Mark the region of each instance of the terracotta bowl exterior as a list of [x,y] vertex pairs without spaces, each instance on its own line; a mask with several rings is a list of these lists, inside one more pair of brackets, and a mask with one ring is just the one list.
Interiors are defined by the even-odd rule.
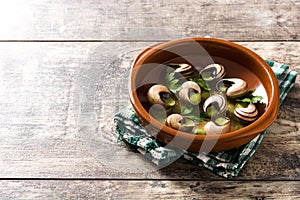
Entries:
[[[238,147],[245,144],[253,139],[273,123],[277,116],[279,105],[279,91],[276,78],[272,70],[262,58],[250,50],[244,47],[229,41],[212,38],[187,38],[183,39],[166,42],[155,45],[144,50],[136,59],[131,69],[130,80],[130,100],[139,119],[149,134],[153,135],[160,141],[171,146],[193,152],[211,152],[222,151]],[[204,57],[210,55],[213,59],[198,59],[197,65],[207,65],[211,62],[222,63],[226,68],[228,77],[239,77],[245,79],[250,87],[254,88],[262,85],[267,96],[267,107],[263,113],[256,121],[241,129],[224,134],[214,135],[196,135],[179,131],[166,126],[155,119],[148,113],[144,105],[148,88],[147,84],[159,83],[161,78],[161,74],[164,73],[162,64],[174,60],[192,60],[193,56],[197,55],[200,49],[203,48],[207,54],[200,52]],[[190,57],[192,59],[185,59]]]

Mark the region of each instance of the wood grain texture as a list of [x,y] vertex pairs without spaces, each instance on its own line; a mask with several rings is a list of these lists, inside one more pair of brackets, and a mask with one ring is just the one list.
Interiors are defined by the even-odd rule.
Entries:
[[[142,49],[154,43],[142,42],[112,42],[102,43],[93,42],[89,43],[1,43],[0,48],[0,106],[0,164],[0,178],[112,178],[129,179],[191,179],[204,180],[223,179],[202,168],[191,165],[184,160],[179,160],[163,169],[158,170],[121,143],[116,144],[116,139],[112,131],[114,114],[129,103],[127,93],[128,78],[131,59]],[[300,115],[299,94],[300,82],[297,78],[297,83],[288,96],[281,109],[277,120],[270,128],[260,147],[257,152],[248,162],[236,180],[266,179],[271,180],[300,180],[300,137],[299,133],[300,121]],[[298,42],[250,42],[241,44],[253,50],[265,58],[273,59],[288,64],[300,74],[300,63],[298,58],[300,46]]]
[[277,1],[269,0],[263,0],[241,1],[237,0],[223,1],[188,0],[183,2],[180,0],[161,0],[157,1],[145,0],[127,0],[121,1],[101,0],[103,1],[93,0],[83,1],[81,0],[67,1],[53,0],[12,0],[12,1],[0,3],[0,40],[168,40],[182,37],[209,36],[235,40],[299,40],[300,24],[300,5],[299,0],[292,0],[288,1],[282,0]]
[[121,0],[74,0],[70,1],[52,0],[13,0],[0,2],[0,189],[0,199],[230,199],[300,199],[300,92],[300,81],[298,77],[295,87],[291,90],[281,108],[277,119],[268,132],[257,151],[244,167],[238,176],[232,180],[226,180],[201,167],[195,166],[180,158],[166,168],[158,169],[124,144],[118,143],[113,131],[113,115],[128,104],[128,78],[132,59],[143,49],[157,42],[179,38],[208,36],[233,40],[253,50],[264,58],[287,64],[300,74],[300,15],[300,0],[254,0],[248,1],[229,0],[223,1],[185,0]]
[[285,182],[283,181],[259,181],[255,182],[235,181],[175,181],[89,181],[57,181],[0,181],[1,190],[0,195],[3,199],[90,199],[230,199],[296,199],[300,197],[299,187],[300,183],[296,181]]

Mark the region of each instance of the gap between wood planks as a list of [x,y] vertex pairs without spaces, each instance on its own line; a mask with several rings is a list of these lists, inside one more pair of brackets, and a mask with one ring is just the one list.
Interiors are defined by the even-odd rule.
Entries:
[[[152,178],[147,179],[127,178],[0,178],[0,181],[9,181],[13,180],[18,181],[142,181],[167,181],[174,182],[181,181],[186,182],[195,181],[205,181],[207,180],[197,179],[150,179]],[[300,182],[300,179],[242,179],[235,178],[231,179],[211,179],[207,181],[212,182],[220,182],[229,181],[236,182],[234,181],[243,182],[288,182],[293,181]]]
[[[26,43],[26,42],[30,43],[31,42],[61,42],[65,43],[72,42],[86,42],[84,43],[93,42],[166,42],[171,40],[107,40],[89,39],[71,39],[69,40],[0,40],[0,42],[6,42],[4,43],[15,42]],[[290,39],[283,40],[285,39],[277,40],[246,40],[242,40],[236,39],[238,40],[231,40],[229,41],[236,42],[300,42],[300,39],[294,40],[288,40]],[[192,37],[187,37],[190,38],[194,38]],[[183,38],[179,38],[177,39],[181,39]],[[225,40],[227,39],[222,39]]]

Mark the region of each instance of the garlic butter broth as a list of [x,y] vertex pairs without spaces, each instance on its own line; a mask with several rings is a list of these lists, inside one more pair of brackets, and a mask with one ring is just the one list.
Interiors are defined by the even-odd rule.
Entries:
[[[155,82],[144,84],[137,89],[137,93],[140,100],[143,106],[150,114],[153,117],[162,123],[165,123],[167,118],[171,114],[177,113],[181,114],[183,111],[185,105],[181,105],[181,103],[177,103],[175,107],[171,108],[167,108],[151,105],[147,99],[146,93],[153,85],[158,84],[165,84],[166,75],[169,71],[167,65],[170,63],[183,63],[192,64],[200,72],[206,65],[212,64],[211,60],[202,58],[197,55],[194,56],[182,57],[171,60],[167,62],[160,66],[160,67],[164,66],[166,68],[160,73],[156,75],[159,77]],[[259,80],[254,73],[242,65],[240,64],[221,57],[212,56],[213,62],[219,64],[223,65],[226,71],[226,75],[225,78],[239,78],[247,82],[249,90],[256,89],[253,95],[258,96],[262,96],[263,98],[260,102],[255,104],[257,108],[258,112],[257,119],[261,116],[266,108],[268,100],[267,94],[265,89]],[[226,98],[226,118],[229,118],[231,122],[230,125],[230,131],[233,131],[242,128],[253,122],[246,122],[238,118],[232,114],[229,110],[236,106],[231,104],[234,100]],[[211,91],[207,91],[202,89],[202,93],[206,93],[206,97],[201,96],[203,98],[196,110],[201,115],[203,115],[203,101],[210,95]],[[178,94],[171,92],[171,96],[178,102]],[[196,121],[196,125],[204,126],[208,121],[200,122]],[[196,133],[191,130],[184,130],[185,132],[189,132],[195,134],[203,134],[203,132]],[[185,61],[190,61],[188,63]]]

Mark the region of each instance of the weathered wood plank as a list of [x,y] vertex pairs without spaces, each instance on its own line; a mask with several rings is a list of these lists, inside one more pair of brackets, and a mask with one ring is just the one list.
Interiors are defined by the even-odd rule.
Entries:
[[2,199],[90,199],[174,199],[258,199],[295,199],[300,197],[299,187],[300,183],[296,181],[277,181],[273,182],[269,181],[259,181],[255,182],[239,181],[2,181],[0,183],[1,188],[0,195]]
[[[136,49],[142,49],[154,43],[133,42],[118,42],[98,43],[1,43],[0,48],[0,81],[0,137],[0,177],[6,178],[39,177],[57,178],[80,177],[103,178],[137,178],[176,179],[183,178],[203,180],[220,178],[201,168],[187,164],[185,160],[179,160],[164,169],[157,170],[123,145],[115,143],[116,139],[112,133],[113,119],[113,114],[128,104],[127,89],[130,59],[137,54]],[[299,158],[300,154],[299,117],[300,106],[298,101],[299,95],[300,79],[287,98],[281,110],[277,121],[273,124],[258,151],[245,167],[237,179],[283,179],[300,180],[300,169]],[[300,73],[300,63],[298,58],[300,43],[294,42],[252,42],[242,44],[257,52],[265,58],[273,59],[288,64]]]
[[15,1],[2,2],[0,6],[1,10],[0,15],[0,40],[121,40],[168,40],[183,37],[187,37],[204,36],[208,35],[215,37],[237,40],[299,40],[300,24],[299,11],[300,13],[300,5],[298,0],[292,0],[288,1],[282,0],[277,1],[263,0],[242,1],[234,0],[229,2],[216,0],[208,2],[204,0],[189,0],[183,2],[179,0],[162,0],[158,1],[144,0],[133,1],[133,0],[118,1],[102,0],[103,1],[93,0],[83,1],[79,0],[71,1],[67,3],[59,0],[13,0]]

